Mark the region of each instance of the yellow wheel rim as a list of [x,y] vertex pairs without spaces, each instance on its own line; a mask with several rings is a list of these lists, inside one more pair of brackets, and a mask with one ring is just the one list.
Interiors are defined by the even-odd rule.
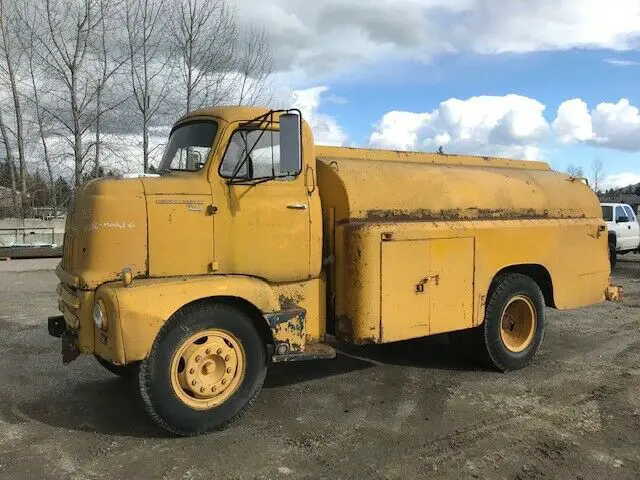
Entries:
[[507,349],[515,353],[521,352],[528,348],[534,339],[537,326],[537,315],[535,307],[533,303],[528,297],[519,295],[511,298],[502,313],[500,334],[503,343]]
[[191,336],[180,345],[174,354],[171,364],[171,385],[174,392],[181,401],[193,409],[201,410],[210,409],[223,403],[237,390],[244,377],[246,365],[246,355],[242,346],[238,339],[229,332],[218,329],[207,329]]

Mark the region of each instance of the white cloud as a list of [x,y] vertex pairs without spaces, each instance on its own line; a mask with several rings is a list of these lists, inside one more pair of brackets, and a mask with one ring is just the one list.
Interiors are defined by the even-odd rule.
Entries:
[[592,125],[592,120],[586,103],[578,97],[564,102],[559,106],[556,118],[553,123],[553,129],[558,140],[562,143],[573,143],[583,141],[591,140],[594,136]]
[[631,60],[627,60],[614,58],[606,58],[608,59],[604,59],[604,62],[611,65],[615,67],[621,67],[640,66],[640,62]]
[[610,2],[599,0],[455,0],[378,0],[373,8],[369,0],[317,0],[313,2],[302,2],[298,0],[236,0],[241,21],[263,26],[271,35],[278,69],[282,71],[303,70],[307,78],[318,80],[340,73],[356,72],[365,64],[388,60],[427,59],[444,53],[457,52],[472,52],[486,54],[563,50],[578,48],[608,49],[623,51],[637,47],[640,40],[640,3],[636,0],[617,0]]
[[377,147],[402,149],[435,150],[441,145],[446,152],[488,155],[511,156],[530,159],[540,158],[540,150],[538,145],[548,136],[549,126],[543,116],[545,106],[536,100],[526,97],[512,94],[504,96],[478,96],[463,100],[452,98],[441,103],[438,108],[429,113],[395,112],[386,113],[376,125],[375,130],[370,137],[370,144]]
[[605,189],[614,188],[619,188],[640,183],[640,174],[629,172],[626,172],[607,176],[603,183]]
[[603,102],[597,105],[593,110],[589,111],[586,103],[580,99],[573,99],[564,102],[559,106],[557,116],[553,123],[554,132],[561,143],[584,143],[592,145],[633,152],[640,151],[640,111],[637,107],[630,104],[629,100],[623,98],[616,103]]
[[392,148],[404,150],[414,149],[418,143],[418,131],[425,122],[429,121],[431,115],[427,113],[418,113],[399,111],[393,111],[385,114],[377,124],[376,129],[370,136],[370,144],[374,146]]
[[299,90],[294,90],[292,94],[292,106],[300,109],[304,118],[310,125],[313,131],[315,144],[328,145],[343,146],[347,141],[347,136],[342,128],[333,117],[319,112],[319,108],[321,103],[323,94],[329,90],[325,85],[311,88]]

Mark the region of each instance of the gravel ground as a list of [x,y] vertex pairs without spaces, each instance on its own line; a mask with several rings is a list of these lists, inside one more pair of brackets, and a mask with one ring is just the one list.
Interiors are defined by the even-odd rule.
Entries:
[[549,311],[546,339],[537,359],[523,371],[501,374],[480,369],[454,352],[444,336],[389,345],[350,349],[335,360],[273,366],[255,408],[241,421],[222,433],[197,438],[181,439],[163,436],[148,420],[131,391],[131,384],[104,371],[92,358],[83,356],[66,367],[60,361],[59,341],[46,334],[46,316],[56,314],[55,277],[49,261],[25,264],[30,271],[0,271],[0,473],[0,479],[40,478],[44,479],[143,478],[191,479],[208,478],[286,478],[385,479],[414,478],[597,479],[640,478],[640,256],[621,256],[614,280],[625,288],[625,300],[567,312]]

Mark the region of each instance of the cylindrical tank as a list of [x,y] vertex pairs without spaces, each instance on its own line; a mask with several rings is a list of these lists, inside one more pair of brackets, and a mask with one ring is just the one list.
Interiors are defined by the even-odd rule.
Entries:
[[323,204],[336,207],[336,222],[350,220],[427,221],[467,219],[580,218],[601,217],[601,211],[597,197],[582,181],[552,170],[543,162],[509,160],[493,158],[344,148],[318,147],[315,152],[318,158],[319,183]]

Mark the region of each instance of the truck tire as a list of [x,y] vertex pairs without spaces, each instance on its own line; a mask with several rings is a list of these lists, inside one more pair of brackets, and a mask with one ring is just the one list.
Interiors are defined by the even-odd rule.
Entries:
[[486,307],[484,323],[477,329],[478,347],[478,354],[481,360],[490,367],[503,372],[522,368],[530,363],[538,351],[544,338],[545,326],[545,306],[543,294],[534,280],[527,276],[515,272],[498,276],[492,283]]
[[180,436],[193,436],[223,429],[244,415],[254,402],[263,384],[267,368],[267,354],[265,342],[248,316],[229,305],[198,302],[185,307],[173,315],[160,330],[148,357],[138,365],[138,384],[141,397],[147,412],[161,428],[172,434]]
[[104,368],[110,372],[116,375],[124,378],[128,378],[132,376],[134,370],[133,366],[129,365],[115,365],[100,357],[95,355],[97,362]]
[[613,271],[616,265],[617,261],[617,255],[616,248],[615,244],[613,244],[609,243],[609,257],[611,270]]

